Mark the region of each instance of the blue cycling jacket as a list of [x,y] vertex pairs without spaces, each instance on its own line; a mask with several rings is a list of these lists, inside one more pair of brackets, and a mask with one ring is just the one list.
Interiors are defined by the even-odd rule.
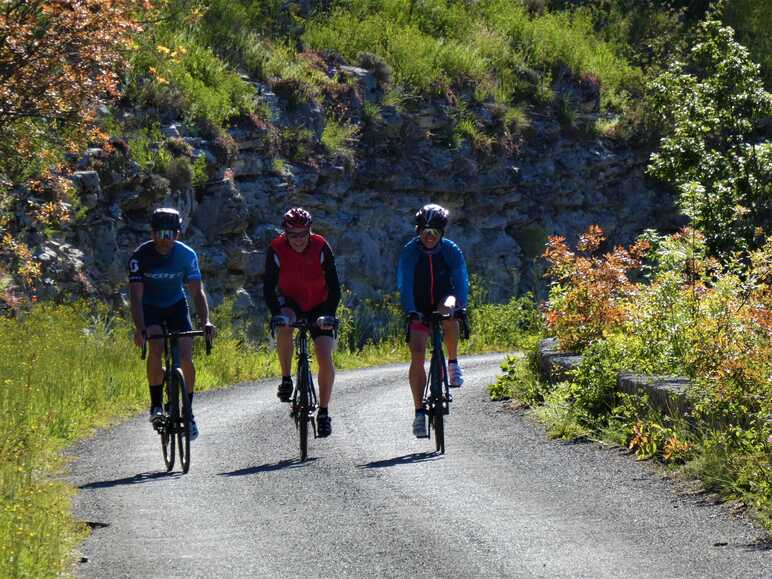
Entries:
[[129,282],[143,282],[143,304],[164,308],[171,306],[185,298],[183,283],[193,280],[202,280],[196,252],[182,242],[176,241],[169,255],[161,255],[155,250],[153,241],[148,241],[139,246],[132,255],[128,262],[129,272]]
[[458,307],[465,307],[468,301],[469,281],[466,265],[461,249],[451,240],[444,238],[431,250],[427,250],[421,242],[419,237],[415,237],[403,247],[400,255],[397,272],[397,285],[399,289],[403,308],[407,312],[417,312],[428,314],[435,310],[449,294],[455,296]]

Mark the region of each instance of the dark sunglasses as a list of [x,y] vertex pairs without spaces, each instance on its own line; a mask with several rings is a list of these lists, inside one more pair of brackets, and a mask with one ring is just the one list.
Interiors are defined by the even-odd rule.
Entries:
[[435,228],[425,228],[421,230],[421,234],[425,233],[432,236],[437,237],[441,237],[443,233],[443,231],[439,229]]
[[175,230],[163,229],[165,230],[158,230],[155,232],[159,239],[175,239],[178,232]]
[[309,235],[310,231],[306,230],[302,232],[294,232],[286,231],[285,233],[288,238],[296,239],[300,239],[304,238]]

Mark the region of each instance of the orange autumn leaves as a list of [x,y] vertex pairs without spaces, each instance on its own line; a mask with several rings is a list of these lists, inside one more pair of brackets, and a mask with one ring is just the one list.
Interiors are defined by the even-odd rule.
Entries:
[[641,261],[649,247],[647,241],[638,241],[629,250],[618,246],[603,256],[595,255],[605,238],[602,229],[596,225],[591,225],[579,239],[577,247],[578,254],[571,251],[562,236],[550,236],[544,256],[550,264],[548,275],[552,281],[549,300],[546,306],[546,323],[558,338],[563,350],[580,351],[594,341],[603,337],[607,331],[615,329],[625,318],[622,301],[631,295],[636,289],[627,276],[628,271],[641,267]]
[[141,11],[150,8],[148,3],[137,0],[47,0],[15,1],[5,1],[0,8],[0,130],[19,119],[65,120],[89,118],[94,105],[100,98],[116,95],[119,80],[118,71],[123,62],[123,51],[130,45],[132,35],[140,30],[135,18]]

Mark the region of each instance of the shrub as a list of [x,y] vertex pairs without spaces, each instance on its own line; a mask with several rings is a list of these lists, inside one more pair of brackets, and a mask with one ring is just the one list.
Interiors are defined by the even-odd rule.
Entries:
[[705,234],[711,252],[721,256],[736,250],[758,247],[760,230],[772,221],[772,144],[758,143],[757,130],[761,122],[772,114],[772,95],[764,90],[757,65],[751,61],[747,50],[735,41],[733,30],[710,15],[699,26],[697,41],[690,52],[687,64],[676,62],[648,85],[649,108],[658,119],[664,136],[658,152],[652,155],[649,173],[679,189],[681,208]]
[[563,350],[580,351],[619,327],[626,317],[622,302],[636,289],[627,276],[627,272],[640,267],[641,259],[648,247],[648,242],[642,241],[632,246],[629,251],[619,247],[602,256],[594,255],[605,238],[599,226],[592,226],[580,237],[578,245],[579,255],[573,254],[565,243],[565,238],[553,236],[549,238],[544,256],[550,264],[545,276],[552,278],[546,309],[546,321],[548,328],[558,339]]

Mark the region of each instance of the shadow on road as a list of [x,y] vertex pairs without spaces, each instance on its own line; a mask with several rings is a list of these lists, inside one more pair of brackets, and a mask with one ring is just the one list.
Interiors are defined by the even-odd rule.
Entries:
[[423,452],[421,453],[413,453],[388,459],[357,465],[358,468],[381,468],[413,463],[436,460],[440,458],[441,455],[435,452]]
[[138,484],[148,482],[159,479],[173,479],[182,476],[182,473],[178,472],[154,471],[156,472],[146,472],[137,474],[130,477],[119,479],[93,482],[79,486],[78,489],[84,489],[107,488],[117,486]]
[[289,468],[295,468],[303,466],[317,460],[316,458],[309,458],[304,461],[297,459],[289,459],[273,463],[264,464],[259,466],[250,467],[228,472],[218,473],[219,476],[240,476],[256,474],[264,472],[269,472]]

